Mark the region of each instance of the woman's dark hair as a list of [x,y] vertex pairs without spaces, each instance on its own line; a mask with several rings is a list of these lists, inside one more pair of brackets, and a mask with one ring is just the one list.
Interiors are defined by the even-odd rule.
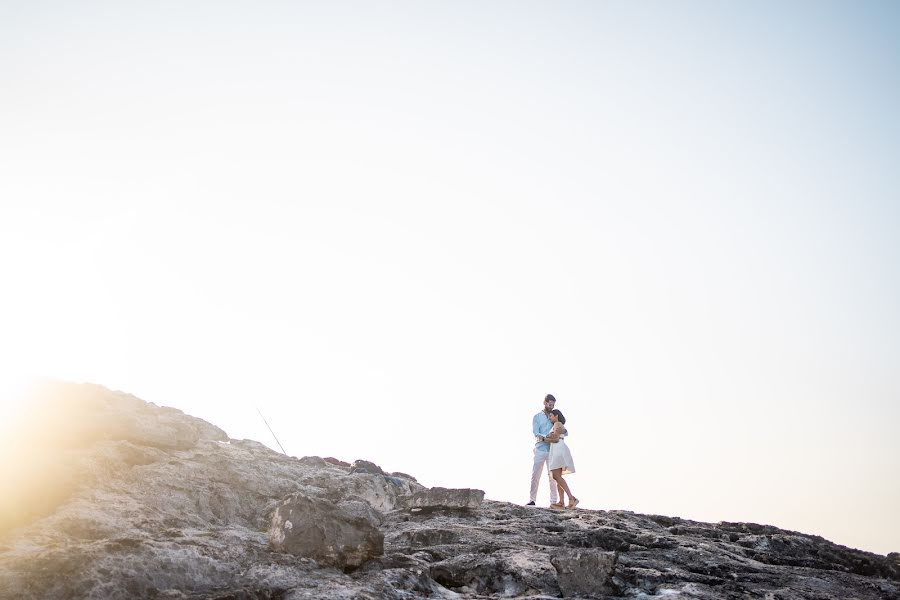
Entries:
[[558,418],[558,421],[563,424],[565,424],[566,420],[561,411],[557,409],[551,410],[551,414],[555,414]]

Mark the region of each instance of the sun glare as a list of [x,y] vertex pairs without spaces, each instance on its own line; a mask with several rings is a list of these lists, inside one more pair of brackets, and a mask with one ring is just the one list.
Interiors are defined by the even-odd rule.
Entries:
[[10,427],[14,426],[18,416],[20,415],[24,407],[24,399],[27,388],[31,382],[30,378],[11,376],[0,376],[0,437],[6,438]]

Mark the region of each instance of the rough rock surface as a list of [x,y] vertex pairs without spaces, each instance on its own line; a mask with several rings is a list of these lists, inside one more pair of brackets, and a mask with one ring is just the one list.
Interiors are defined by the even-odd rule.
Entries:
[[363,562],[382,555],[384,536],[376,526],[380,520],[374,514],[370,515],[362,508],[363,514],[341,509],[340,505],[324,500],[311,498],[299,492],[290,495],[277,505],[269,532],[269,544],[274,550],[314,559],[321,565],[338,567],[348,572],[360,566]]
[[452,489],[436,487],[417,492],[403,499],[401,505],[414,511],[425,509],[429,510],[446,509],[476,509],[482,504],[484,497],[484,492],[480,490],[466,489]]
[[558,581],[563,596],[615,595],[618,591],[613,581],[617,559],[617,553],[592,549],[565,549],[553,555],[550,560],[552,565],[557,569]]
[[[21,440],[3,440],[20,450],[30,442],[28,468],[6,469],[0,507],[0,598],[77,598],[264,599],[343,598],[555,598],[559,597],[743,599],[900,599],[900,555],[881,556],[836,545],[819,537],[750,523],[703,523],[624,511],[554,510],[487,501],[478,490],[428,490],[403,473],[386,474],[370,462],[363,470],[334,459],[285,457],[253,441],[228,439],[222,430],[197,419],[96,385],[48,385],[39,399],[45,417],[37,428],[23,424]],[[332,518],[332,527],[320,527],[322,553],[310,552],[315,543],[280,540],[292,503],[307,502]],[[336,532],[349,524],[384,537],[382,549],[346,552]]]

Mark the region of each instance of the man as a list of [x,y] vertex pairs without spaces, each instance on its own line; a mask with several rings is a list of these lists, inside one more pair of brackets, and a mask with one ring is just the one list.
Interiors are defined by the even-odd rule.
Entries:
[[[533,417],[533,433],[535,438],[534,459],[530,493],[530,501],[526,504],[530,506],[535,505],[540,478],[548,460],[550,448],[550,443],[543,441],[544,437],[550,433],[552,426],[549,416],[555,406],[556,398],[551,394],[547,394],[543,403],[543,410]],[[557,485],[548,469],[548,476],[550,488],[550,499],[552,504],[558,503],[558,490]]]

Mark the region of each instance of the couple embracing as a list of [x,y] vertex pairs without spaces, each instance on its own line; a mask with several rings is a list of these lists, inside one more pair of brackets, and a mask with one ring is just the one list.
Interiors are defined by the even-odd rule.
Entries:
[[[535,505],[539,483],[545,463],[549,474],[551,509],[574,508],[580,503],[573,495],[562,475],[575,473],[574,462],[564,439],[567,434],[564,424],[566,420],[561,411],[555,409],[556,399],[551,393],[544,398],[544,409],[533,417],[533,432],[535,437],[534,458],[529,505]],[[569,498],[568,504],[564,503],[566,494]]]

